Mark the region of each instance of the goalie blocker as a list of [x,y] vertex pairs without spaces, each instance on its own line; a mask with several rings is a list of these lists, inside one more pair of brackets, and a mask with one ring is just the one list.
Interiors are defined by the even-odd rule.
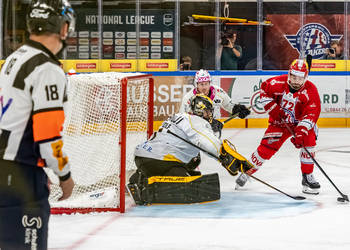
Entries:
[[254,165],[253,165],[244,157],[236,151],[234,145],[229,141],[225,139],[222,144],[220,151],[220,154],[219,159],[221,163],[222,166],[226,168],[226,169],[231,175],[235,176],[237,175],[239,171],[243,173],[244,173],[253,168],[254,168]]
[[127,189],[137,205],[166,204],[186,204],[208,202],[215,201],[220,199],[220,187],[218,175],[217,173],[213,174],[196,176],[153,176],[148,178],[144,178],[139,184],[130,183],[127,185]]

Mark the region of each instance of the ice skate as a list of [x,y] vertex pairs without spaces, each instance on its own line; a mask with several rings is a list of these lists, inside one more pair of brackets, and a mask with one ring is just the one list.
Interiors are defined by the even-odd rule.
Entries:
[[308,194],[312,194],[316,195],[319,194],[320,185],[315,179],[312,173],[310,174],[303,174],[302,182],[302,186],[303,186],[302,192]]
[[126,185],[126,188],[130,195],[133,199],[136,205],[144,205],[145,202],[142,200],[141,196],[141,192],[137,184],[128,183],[130,184]]
[[249,178],[250,177],[246,174],[244,173],[240,173],[242,174],[236,179],[236,186],[235,188],[236,190],[244,186],[248,180]]

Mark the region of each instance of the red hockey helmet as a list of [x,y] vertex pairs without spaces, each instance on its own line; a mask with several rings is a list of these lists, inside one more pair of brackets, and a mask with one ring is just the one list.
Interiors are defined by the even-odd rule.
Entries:
[[288,77],[288,83],[292,88],[297,90],[301,88],[304,84],[307,78],[309,71],[308,65],[307,64],[305,60],[299,59],[297,59],[293,61],[289,68]]

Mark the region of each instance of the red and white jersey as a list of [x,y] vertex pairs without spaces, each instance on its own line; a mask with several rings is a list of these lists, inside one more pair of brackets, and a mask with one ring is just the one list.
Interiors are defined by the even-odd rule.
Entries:
[[0,130],[0,159],[18,162],[26,165],[42,167],[45,166],[50,167],[57,175],[62,176],[66,175],[69,171],[68,158],[63,154],[62,149],[63,143],[61,137],[61,132],[64,120],[63,104],[66,99],[65,88],[66,90],[66,78],[59,61],[49,50],[40,43],[30,40],[9,56],[6,60],[0,72],[0,99],[1,103]]
[[[231,114],[234,105],[235,105],[232,100],[228,95],[221,87],[212,85],[211,87],[210,85],[210,91],[208,96],[213,102],[214,113],[213,114],[213,118],[217,119],[221,117],[220,109],[222,108]],[[195,87],[187,93],[183,97],[179,112],[181,113],[186,112],[191,112],[191,105],[190,107],[192,97],[199,93],[198,92]]]
[[[321,105],[320,98],[316,86],[311,82],[307,80],[301,89],[293,93],[291,92],[287,81],[288,79],[288,75],[283,75],[274,77],[267,80],[262,83],[260,95],[260,101],[266,111],[269,112],[278,104],[288,115],[288,119],[286,122],[301,126],[305,126],[310,131],[315,125],[320,115]],[[269,122],[270,123],[278,125],[279,122],[274,120],[270,115]]]

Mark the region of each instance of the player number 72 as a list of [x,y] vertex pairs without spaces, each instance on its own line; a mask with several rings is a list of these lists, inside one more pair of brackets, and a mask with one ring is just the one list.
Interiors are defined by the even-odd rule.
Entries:
[[294,103],[284,99],[283,101],[282,99],[282,108],[287,109],[291,111],[293,111],[294,105]]

